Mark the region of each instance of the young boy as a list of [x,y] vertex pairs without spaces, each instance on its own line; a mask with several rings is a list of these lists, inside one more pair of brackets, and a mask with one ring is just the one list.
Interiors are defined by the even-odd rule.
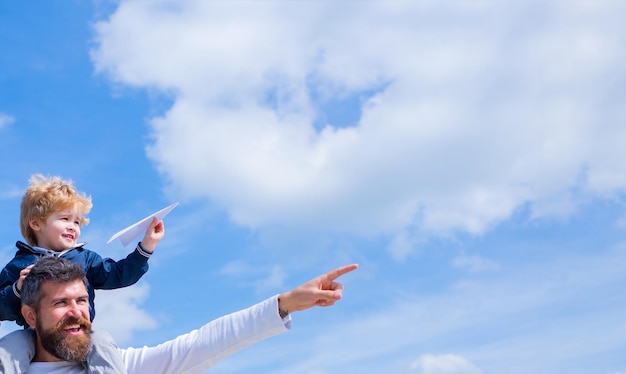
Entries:
[[[91,320],[95,317],[94,301],[95,297],[95,289],[114,289],[129,286],[137,282],[148,269],[148,260],[157,245],[164,235],[164,224],[153,219],[143,238],[132,253],[120,261],[105,258],[83,247],[85,243],[78,243],[82,226],[88,223],[86,216],[92,208],[91,198],[77,191],[71,182],[57,177],[47,178],[39,174],[31,176],[30,184],[22,198],[20,224],[22,235],[28,244],[18,241],[16,245],[18,249],[14,257],[0,273],[0,320],[13,320],[21,326],[28,326],[21,314],[21,305],[20,292],[23,281],[33,264],[40,258],[51,256],[63,257],[83,267],[88,279],[89,308]],[[0,339],[0,373],[9,374],[26,372],[34,353],[34,344],[32,331],[22,330],[11,333]],[[92,335],[92,348],[87,359],[88,371],[92,373],[119,373],[125,370],[117,354],[110,354],[116,347],[111,337],[107,333],[95,331]]]

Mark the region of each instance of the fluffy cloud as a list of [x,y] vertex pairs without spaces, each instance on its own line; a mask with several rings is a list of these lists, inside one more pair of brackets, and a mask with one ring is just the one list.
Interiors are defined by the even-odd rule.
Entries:
[[411,364],[411,368],[415,369],[422,374],[480,374],[483,372],[468,360],[460,356],[451,354],[435,355],[428,354],[423,355]]
[[0,200],[7,199],[13,199],[18,198],[22,196],[24,192],[22,187],[8,182],[0,181]]
[[454,267],[459,268],[465,269],[472,273],[476,273],[492,271],[498,270],[499,267],[497,263],[491,260],[482,257],[477,255],[467,255],[463,254],[454,258],[452,263]]
[[[623,361],[607,359],[611,352],[623,351],[625,326],[623,317],[626,308],[621,301],[621,286],[626,278],[622,265],[626,257],[626,248],[623,244],[613,250],[586,256],[567,256],[548,259],[526,267],[518,263],[505,265],[499,272],[486,273],[483,279],[464,279],[443,292],[436,292],[431,296],[404,292],[392,304],[378,303],[374,309],[365,307],[354,315],[359,318],[338,318],[338,325],[313,339],[288,341],[276,349],[286,355],[307,351],[306,355],[277,373],[309,372],[313,368],[333,367],[332,372],[378,372],[434,374],[504,373],[607,372],[623,370]],[[283,355],[275,360],[282,364]],[[245,357],[236,361],[247,362]]]
[[1,113],[0,111],[0,129],[14,122],[14,118],[4,113]]
[[157,328],[157,321],[146,311],[141,309],[141,305],[147,297],[149,293],[149,286],[145,283],[141,283],[134,286],[115,290],[97,291],[97,297],[96,301],[97,305],[97,317],[94,321],[94,328],[105,330],[111,334],[119,344],[123,344],[131,339],[134,332],[142,330]]
[[[400,233],[410,239],[415,233],[440,234],[458,230],[479,235],[522,208],[532,217],[569,215],[584,198],[615,195],[626,189],[626,161],[617,156],[626,145],[623,79],[626,71],[621,40],[626,36],[618,16],[626,5],[612,3],[566,2],[422,2],[400,1],[372,2],[210,2],[196,0],[164,1],[122,1],[111,17],[96,24],[96,46],[91,54],[97,70],[116,82],[157,91],[173,99],[169,110],[152,120],[152,143],[147,153],[181,196],[207,198],[227,211],[234,222],[251,227],[281,225],[345,231],[363,234]],[[351,109],[351,122],[328,114],[339,108]],[[395,255],[403,257],[410,248],[398,246]]]

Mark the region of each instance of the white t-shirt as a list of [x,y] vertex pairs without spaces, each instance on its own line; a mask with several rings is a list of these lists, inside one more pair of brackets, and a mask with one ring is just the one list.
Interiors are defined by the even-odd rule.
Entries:
[[[266,338],[288,331],[291,326],[291,319],[289,315],[282,320],[278,314],[278,306],[277,295],[248,308],[219,318],[208,323],[200,328],[154,347],[119,349],[129,374],[183,374],[202,373],[226,357],[246,347]],[[27,374],[83,374],[87,373],[80,363],[60,362],[41,362],[30,364]]]
[[27,373],[30,374],[83,374],[87,373],[85,368],[80,363],[72,362],[60,361],[62,362],[33,362],[31,363]]

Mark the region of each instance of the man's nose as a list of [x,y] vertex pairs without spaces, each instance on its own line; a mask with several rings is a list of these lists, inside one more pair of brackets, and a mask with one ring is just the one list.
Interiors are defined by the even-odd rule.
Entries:
[[78,303],[74,301],[73,301],[69,303],[67,314],[73,317],[82,317],[82,310]]

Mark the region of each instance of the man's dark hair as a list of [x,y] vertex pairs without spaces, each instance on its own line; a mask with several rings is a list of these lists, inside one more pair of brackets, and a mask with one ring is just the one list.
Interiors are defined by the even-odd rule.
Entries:
[[86,285],[87,281],[84,270],[78,265],[66,259],[58,257],[51,256],[40,259],[33,267],[25,279],[21,291],[21,296],[22,304],[27,305],[39,311],[39,304],[41,297],[41,286],[45,281],[49,281],[57,283],[63,283],[80,280]]

